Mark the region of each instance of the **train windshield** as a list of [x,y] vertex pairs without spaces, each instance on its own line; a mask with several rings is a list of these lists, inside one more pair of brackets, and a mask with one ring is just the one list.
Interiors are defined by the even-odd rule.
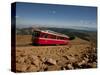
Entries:
[[39,32],[34,31],[32,35],[34,37],[39,37],[40,33],[39,35]]

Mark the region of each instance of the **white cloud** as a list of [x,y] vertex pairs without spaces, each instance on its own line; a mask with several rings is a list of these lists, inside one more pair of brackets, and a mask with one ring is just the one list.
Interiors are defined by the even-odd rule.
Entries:
[[56,12],[57,11],[53,10],[52,13],[55,14]]
[[16,15],[15,17],[18,18],[20,17]]
[[56,14],[56,11],[54,10],[49,11],[50,14]]

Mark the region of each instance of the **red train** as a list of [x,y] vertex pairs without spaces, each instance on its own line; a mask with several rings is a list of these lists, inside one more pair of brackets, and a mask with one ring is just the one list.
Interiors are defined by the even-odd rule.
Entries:
[[32,40],[33,44],[38,45],[55,45],[64,44],[62,45],[67,44],[69,43],[69,37],[63,34],[62,34],[48,30],[42,31],[44,30],[35,30],[32,35]]

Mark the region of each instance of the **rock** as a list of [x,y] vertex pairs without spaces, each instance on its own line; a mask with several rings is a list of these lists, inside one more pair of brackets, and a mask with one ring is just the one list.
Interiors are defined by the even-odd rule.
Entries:
[[84,57],[85,62],[88,62],[90,60],[88,58]]
[[25,53],[21,53],[20,55],[21,57],[25,57],[27,55]]
[[56,65],[57,63],[55,62],[57,61],[51,58],[49,58],[45,61],[48,63],[52,65]]
[[69,60],[72,62],[76,62],[76,59],[74,57],[70,57]]
[[98,63],[94,62],[93,61],[92,68],[97,68],[97,64]]
[[77,62],[77,59],[75,57],[71,56],[63,56],[72,63],[73,63]]
[[73,63],[74,70],[75,69],[81,68],[78,66],[78,61],[77,63]]
[[42,64],[40,68],[40,71],[47,71],[47,65],[43,64]]
[[30,64],[31,66],[31,60],[27,58],[28,59],[25,59],[24,63],[26,64]]
[[66,70],[66,68],[62,66],[61,69],[62,70]]
[[88,66],[91,68],[97,68],[97,63],[95,62],[91,63],[88,63]]
[[73,56],[78,57],[78,55],[76,54]]
[[43,71],[47,71],[48,70],[47,66],[46,69],[45,67]]
[[84,60],[81,61],[83,62],[79,62],[78,65],[79,66],[86,64],[88,63]]
[[47,61],[48,60],[44,57],[42,58],[41,59],[41,60],[43,63]]
[[70,59],[66,56],[62,56],[67,59],[65,60],[69,60]]
[[89,58],[89,56],[90,55],[86,54],[86,58]]
[[96,49],[94,46],[93,50],[95,51]]
[[24,63],[25,59],[24,57],[18,57],[20,58],[16,58],[16,62],[19,63]]
[[34,65],[30,65],[27,69],[28,72],[35,72],[39,70],[39,68]]
[[38,57],[33,55],[31,55],[32,60],[34,60],[38,59]]
[[30,56],[31,64],[38,66],[40,65],[40,61],[38,57],[33,55],[31,57]]
[[73,69],[75,68],[71,65],[73,64],[68,64],[67,67],[69,69]]
[[61,67],[60,66],[52,65],[53,66],[48,66],[47,69],[47,71],[50,71],[61,70]]
[[16,67],[16,71],[19,72],[26,72],[28,65],[24,64],[18,64],[17,62]]

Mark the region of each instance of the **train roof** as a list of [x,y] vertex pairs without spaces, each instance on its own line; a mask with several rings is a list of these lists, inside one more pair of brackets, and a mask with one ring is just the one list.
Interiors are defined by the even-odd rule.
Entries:
[[59,33],[54,31],[48,30],[37,30],[35,31],[40,31],[41,32],[51,34],[63,37],[69,38],[67,35]]

